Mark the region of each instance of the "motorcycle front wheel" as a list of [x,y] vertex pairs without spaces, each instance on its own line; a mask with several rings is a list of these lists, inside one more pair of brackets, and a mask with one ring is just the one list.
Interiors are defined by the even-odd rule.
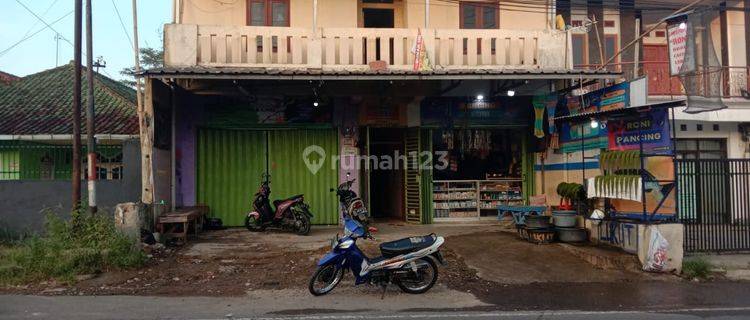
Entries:
[[265,226],[263,225],[262,225],[261,221],[253,216],[246,216],[244,224],[247,229],[252,232],[258,232],[263,231],[265,230]]
[[342,279],[343,275],[343,269],[339,268],[332,264],[319,267],[318,268],[309,282],[309,292],[315,296],[318,296],[326,294],[334,289]]
[[399,276],[396,280],[396,283],[403,292],[413,294],[420,294],[425,292],[432,288],[436,282],[438,277],[438,271],[437,266],[433,260],[427,257],[423,257],[413,262],[416,264],[416,272],[415,272],[411,263],[404,265],[399,271],[398,269]]

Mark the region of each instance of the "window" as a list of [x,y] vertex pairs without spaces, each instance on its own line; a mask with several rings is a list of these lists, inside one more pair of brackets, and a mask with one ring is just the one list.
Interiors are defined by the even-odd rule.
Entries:
[[720,131],[720,127],[719,124],[713,124],[713,131]]
[[723,159],[727,157],[726,143],[726,139],[676,139],[676,149],[677,157],[683,159]]
[[604,27],[609,28],[614,28],[615,26],[615,21],[613,20],[605,20],[604,23]]
[[499,27],[498,21],[499,19],[499,13],[498,6],[495,4],[476,2],[460,1],[460,27],[463,29],[495,29]]
[[289,17],[290,13],[290,9],[289,0],[248,0],[247,11],[247,24],[253,26],[279,26],[286,27],[290,26],[290,21]]
[[574,67],[580,68],[584,68],[587,63],[586,37],[582,34],[573,34],[572,39],[573,61]]

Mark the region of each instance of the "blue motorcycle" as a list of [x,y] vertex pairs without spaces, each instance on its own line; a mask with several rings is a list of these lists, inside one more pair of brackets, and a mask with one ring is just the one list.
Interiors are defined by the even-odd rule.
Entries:
[[432,234],[425,236],[417,236],[380,244],[382,256],[374,258],[369,258],[357,247],[356,242],[359,238],[373,239],[370,233],[375,229],[365,228],[362,224],[348,216],[344,217],[344,237],[332,239],[332,250],[317,263],[318,267],[309,283],[309,291],[316,296],[327,294],[335,288],[343,278],[346,269],[350,269],[355,279],[355,285],[366,283],[382,286],[384,294],[389,283],[395,284],[404,292],[414,294],[421,294],[433,287],[438,277],[438,270],[436,262],[445,263],[439,249],[444,242],[444,238]]

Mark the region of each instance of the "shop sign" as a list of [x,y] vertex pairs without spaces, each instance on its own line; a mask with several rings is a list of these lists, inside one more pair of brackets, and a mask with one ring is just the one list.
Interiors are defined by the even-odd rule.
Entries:
[[497,98],[485,101],[466,101],[465,99],[451,98],[442,98],[424,99],[420,107],[420,115],[422,125],[429,126],[454,126],[487,125],[524,125],[528,123],[532,116],[530,106],[532,100],[528,97],[516,97],[512,98]]
[[210,127],[249,127],[255,125],[280,125],[303,124],[330,124],[332,117],[332,109],[330,104],[323,104],[316,107],[306,99],[293,99],[281,97],[257,97],[253,101],[241,102],[225,105],[208,106],[205,110],[207,119],[206,125]]
[[592,128],[589,121],[575,123],[567,122],[561,124],[559,139],[561,151],[565,153],[579,151],[581,150],[582,139],[583,141],[583,150],[607,148],[607,126],[603,123],[595,128]]
[[609,143],[607,147],[611,150],[635,150],[639,149],[642,140],[644,150],[657,154],[672,154],[672,149],[670,137],[669,117],[666,109],[660,109],[651,112],[644,119],[611,120],[607,122]]
[[630,106],[630,82],[624,82],[590,92],[582,96],[566,96],[567,115],[573,115],[590,112],[605,111],[624,108]]

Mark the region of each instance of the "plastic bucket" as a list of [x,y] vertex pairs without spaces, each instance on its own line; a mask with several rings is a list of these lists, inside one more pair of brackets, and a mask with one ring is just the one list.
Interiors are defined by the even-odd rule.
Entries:
[[550,226],[550,218],[549,216],[541,215],[540,216],[530,215],[525,218],[525,223],[526,227],[530,229],[545,228],[549,228]]
[[587,240],[587,234],[586,229],[580,228],[556,228],[556,232],[559,240],[563,242],[583,242]]
[[553,211],[553,222],[556,227],[561,227],[566,228],[575,227],[577,223],[577,215],[575,211]]

